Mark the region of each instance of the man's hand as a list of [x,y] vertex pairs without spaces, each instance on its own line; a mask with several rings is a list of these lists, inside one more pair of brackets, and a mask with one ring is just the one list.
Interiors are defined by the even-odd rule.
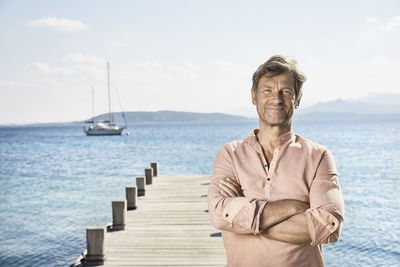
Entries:
[[240,186],[237,182],[230,178],[226,178],[219,181],[218,185],[220,189],[220,192],[223,196],[228,197],[239,197],[244,196]]

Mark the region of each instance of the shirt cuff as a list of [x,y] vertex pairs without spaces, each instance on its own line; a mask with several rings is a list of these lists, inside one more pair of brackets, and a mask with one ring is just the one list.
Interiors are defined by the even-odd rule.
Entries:
[[243,230],[248,231],[256,235],[260,233],[259,224],[260,226],[260,218],[265,205],[267,201],[263,201],[254,199],[248,199],[244,197],[234,197],[225,207],[223,211],[223,216],[229,223],[233,227],[239,230]]
[[337,218],[330,213],[324,210],[320,209],[315,209],[311,208],[306,211],[306,215],[311,241],[311,245],[315,246],[324,243],[328,243],[324,241],[326,241],[330,235],[334,233],[339,227],[339,222]]

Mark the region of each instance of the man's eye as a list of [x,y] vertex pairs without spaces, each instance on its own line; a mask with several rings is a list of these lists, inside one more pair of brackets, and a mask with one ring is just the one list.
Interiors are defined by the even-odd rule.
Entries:
[[288,89],[282,91],[284,92],[282,93],[287,94],[292,94],[292,91]]
[[262,91],[267,92],[271,92],[271,89],[265,89]]

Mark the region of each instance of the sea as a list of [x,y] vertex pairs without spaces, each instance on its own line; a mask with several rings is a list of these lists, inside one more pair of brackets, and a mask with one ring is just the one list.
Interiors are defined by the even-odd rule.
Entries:
[[[91,226],[105,226],[112,218],[111,201],[125,198],[125,186],[134,185],[136,176],[143,176],[145,168],[149,168],[151,162],[159,162],[159,175],[191,175],[212,173],[215,154],[225,143],[246,138],[258,125],[257,121],[249,122],[152,124],[129,124],[130,135],[114,136],[85,136],[81,126],[36,126],[0,127],[0,220],[2,227],[0,234],[0,266],[68,266],[74,262],[86,247],[85,228]],[[340,240],[336,243],[323,245],[323,257],[327,267],[379,266],[400,266],[400,118],[365,119],[321,121],[306,120],[293,122],[293,132],[327,146],[334,156],[345,201],[345,219]]]

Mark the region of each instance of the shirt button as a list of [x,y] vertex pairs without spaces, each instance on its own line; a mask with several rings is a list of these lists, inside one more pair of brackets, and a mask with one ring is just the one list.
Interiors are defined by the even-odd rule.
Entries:
[[268,165],[267,164],[264,165],[267,169]]
[[267,180],[270,181],[270,178],[268,176]]
[[226,214],[225,213],[225,217],[228,217],[230,215]]

